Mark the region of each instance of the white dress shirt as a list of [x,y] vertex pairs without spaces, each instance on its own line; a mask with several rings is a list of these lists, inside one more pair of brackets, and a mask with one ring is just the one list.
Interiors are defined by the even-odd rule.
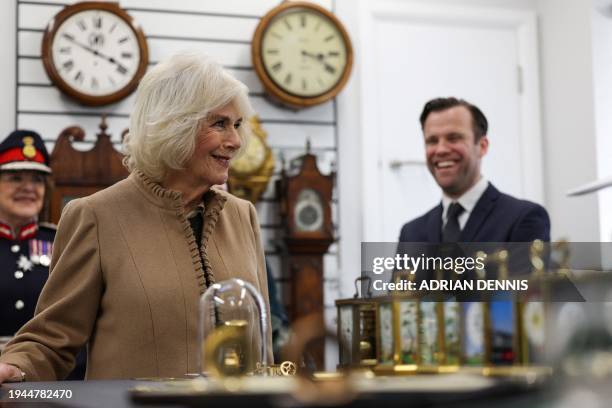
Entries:
[[461,231],[465,226],[471,213],[488,186],[488,181],[483,177],[481,177],[478,182],[467,191],[463,195],[457,199],[453,199],[445,195],[442,198],[443,211],[442,216],[442,221],[443,229],[446,224],[448,208],[452,202],[457,202],[462,206],[464,210],[458,217],[458,221]]

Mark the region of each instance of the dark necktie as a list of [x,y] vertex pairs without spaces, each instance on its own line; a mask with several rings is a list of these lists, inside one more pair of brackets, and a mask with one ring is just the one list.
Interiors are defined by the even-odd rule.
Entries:
[[464,209],[459,203],[454,202],[449,205],[447,212],[447,221],[443,229],[442,234],[442,242],[457,242],[459,238],[461,231],[458,220],[458,217],[463,213]]

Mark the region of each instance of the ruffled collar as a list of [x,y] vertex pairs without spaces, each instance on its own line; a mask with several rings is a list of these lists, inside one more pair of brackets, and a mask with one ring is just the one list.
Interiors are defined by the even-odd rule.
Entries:
[[203,211],[203,226],[201,247],[199,249],[182,203],[182,193],[165,188],[140,171],[136,170],[129,177],[151,202],[158,207],[174,210],[176,215],[182,224],[183,230],[189,246],[192,259],[200,288],[200,294],[206,290],[206,282],[214,285],[215,279],[207,253],[209,242],[221,212],[228,198],[227,193],[212,187],[204,194],[202,203]]

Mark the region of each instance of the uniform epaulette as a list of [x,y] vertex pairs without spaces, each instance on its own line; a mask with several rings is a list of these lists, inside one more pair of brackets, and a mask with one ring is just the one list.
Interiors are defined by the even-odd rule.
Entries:
[[42,227],[54,230],[57,230],[57,225],[53,223],[47,222],[39,222],[39,226]]

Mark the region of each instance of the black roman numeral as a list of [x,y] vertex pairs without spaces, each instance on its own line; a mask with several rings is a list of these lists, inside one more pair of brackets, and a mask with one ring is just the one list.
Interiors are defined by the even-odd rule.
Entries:
[[333,34],[331,35],[330,35],[323,40],[326,42],[327,42],[333,39],[336,36]]
[[94,16],[93,19],[93,24],[95,28],[100,29],[101,29],[102,25],[102,18],[99,16]]
[[282,67],[282,63],[280,62],[275,63],[277,64],[272,65],[272,67],[271,67],[274,72],[279,72]]
[[69,71],[73,68],[74,64],[74,61],[72,60],[68,60],[62,64],[63,68],[67,71]]
[[117,70],[117,71],[123,75],[125,75],[127,73],[127,69],[122,65],[118,65]]
[[125,36],[127,37],[124,37],[118,40],[119,43],[124,43],[129,40],[129,37]]
[[97,89],[99,88],[99,84],[97,79],[96,77],[92,77],[91,80],[91,88],[93,89]]
[[81,83],[82,83],[84,78],[83,75],[81,71],[78,71],[74,78],[75,81]]
[[83,31],[84,31],[88,28],[87,27],[85,23],[84,20],[79,20],[77,23],[78,27]]
[[127,59],[131,59],[133,56],[134,55],[130,52],[122,52],[121,54],[121,58]]
[[71,50],[71,47],[61,47],[59,50],[60,53],[65,54],[69,54]]
[[270,49],[266,50],[266,53],[269,54],[274,55],[278,54],[279,50],[277,49]]
[[74,36],[68,33],[65,33],[61,35],[63,36],[63,37],[71,41],[74,41]]
[[109,30],[109,33],[112,33],[116,27],[117,25],[117,23],[114,23]]
[[284,81],[285,84],[288,85],[291,83],[292,79],[292,74],[290,73],[288,73],[285,78]]
[[301,16],[300,14],[300,19],[301,27],[305,27],[306,25],[306,15],[302,14]]
[[273,32],[270,34],[278,39],[282,39],[283,37],[277,33],[275,32]]
[[333,74],[336,72],[336,69],[332,66],[328,64],[326,64],[325,67],[325,69],[328,73]]
[[302,89],[305,90],[307,89],[307,83],[305,79],[302,79]]
[[292,29],[292,27],[288,20],[288,18],[285,18],[283,21],[287,28],[291,31]]
[[341,54],[337,51],[330,51],[328,54],[330,56],[337,57]]

